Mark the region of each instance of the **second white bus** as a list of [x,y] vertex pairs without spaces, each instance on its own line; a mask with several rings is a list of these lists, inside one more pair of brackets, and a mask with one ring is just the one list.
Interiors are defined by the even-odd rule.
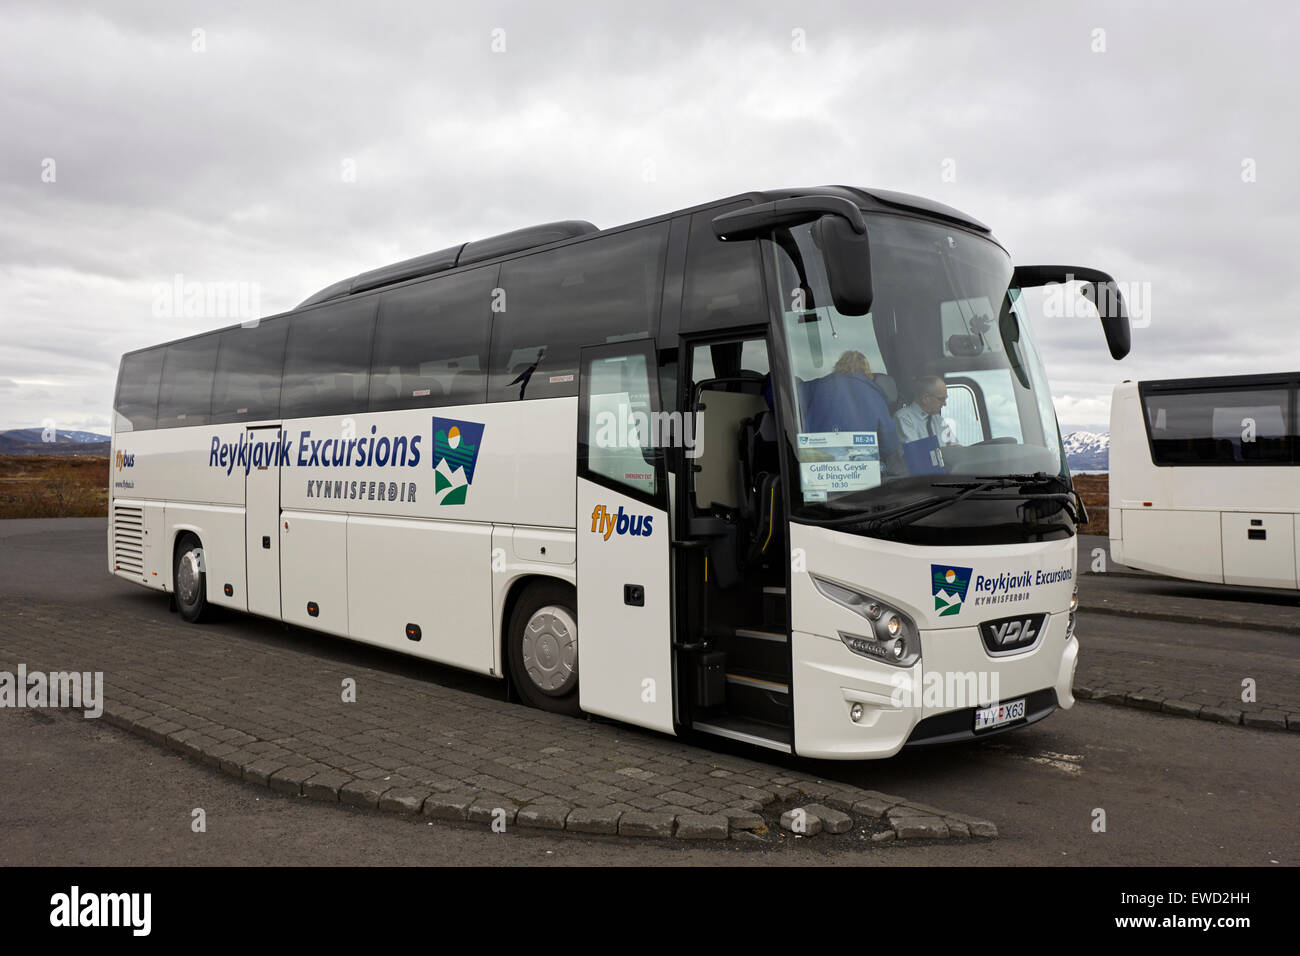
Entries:
[[1299,372],[1122,383],[1112,397],[1109,475],[1109,528],[1112,559],[1126,566],[1185,579],[1221,584],[1288,589],[1300,587],[1300,465],[1296,421]]

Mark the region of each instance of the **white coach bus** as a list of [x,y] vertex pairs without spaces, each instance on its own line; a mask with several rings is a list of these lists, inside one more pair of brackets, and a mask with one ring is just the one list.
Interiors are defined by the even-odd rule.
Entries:
[[[1098,301],[1116,288],[1104,273],[1069,267],[1020,267],[972,217],[931,201],[886,191],[828,187],[745,194],[608,230],[570,220],[469,243],[352,277],[317,293],[289,313],[125,354],[117,386],[108,553],[111,573],[168,593],[188,621],[217,604],[494,676],[533,707],[601,715],[670,734],[712,734],[814,758],[884,757],[906,745],[959,740],[1020,726],[1072,705],[1077,510],[1047,383],[1018,290],[1076,276]],[[1128,322],[1117,294],[1105,296],[1102,323],[1115,358],[1128,352]],[[947,417],[915,412],[948,402]]]
[[1191,580],[1224,584],[1288,589],[1300,587],[1300,442],[1296,422],[1300,372],[1123,383],[1115,388],[1112,401],[1109,488],[1111,555],[1116,562],[1135,568]]

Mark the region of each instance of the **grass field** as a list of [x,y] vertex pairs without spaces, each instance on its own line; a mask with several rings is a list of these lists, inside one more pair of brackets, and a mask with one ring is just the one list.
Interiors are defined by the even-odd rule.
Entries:
[[23,456],[0,455],[0,519],[17,518],[78,517],[106,516],[109,475],[109,457],[81,457],[45,455]]

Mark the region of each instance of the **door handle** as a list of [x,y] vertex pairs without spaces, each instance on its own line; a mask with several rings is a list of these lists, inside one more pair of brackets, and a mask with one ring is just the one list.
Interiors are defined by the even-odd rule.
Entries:
[[262,547],[265,549],[271,549],[270,536],[262,536]]

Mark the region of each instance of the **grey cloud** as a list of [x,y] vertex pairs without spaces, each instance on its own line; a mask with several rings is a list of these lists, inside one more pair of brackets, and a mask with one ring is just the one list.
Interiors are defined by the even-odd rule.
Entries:
[[[1039,324],[1038,334],[1059,401],[1103,403],[1118,380],[1300,367],[1300,348],[1291,328],[1300,300],[1293,260],[1300,184],[1297,180],[1296,86],[1289,42],[1298,12],[1186,4],[1145,7],[935,3],[876,9],[856,3],[761,2],[743,7],[674,0],[633,11],[601,5],[498,3],[466,9],[395,3],[286,5],[202,3],[180,8],[130,0],[110,6],[14,2],[0,14],[0,308],[0,374],[11,378],[0,427],[29,425],[38,405],[80,415],[87,397],[107,411],[120,352],[226,322],[152,316],[153,287],[172,278],[257,283],[264,314],[286,309],[323,285],[369,267],[542,220],[585,217],[604,227],[751,188],[843,182],[911,191],[953,204],[987,221],[1019,262],[1078,262],[1153,287],[1152,327],[1135,331],[1133,357],[1113,364],[1095,322]],[[58,182],[41,182],[43,158],[57,160]],[[1257,162],[1258,182],[1241,182],[1244,158]],[[206,53],[190,51],[194,28],[205,29]],[[1106,30],[1106,53],[1090,50],[1095,28]],[[489,48],[495,28],[505,29],[506,53]],[[356,183],[342,182],[343,160],[356,161]],[[804,30],[808,52],[793,52],[794,30]],[[949,159],[957,180],[941,177]]]

